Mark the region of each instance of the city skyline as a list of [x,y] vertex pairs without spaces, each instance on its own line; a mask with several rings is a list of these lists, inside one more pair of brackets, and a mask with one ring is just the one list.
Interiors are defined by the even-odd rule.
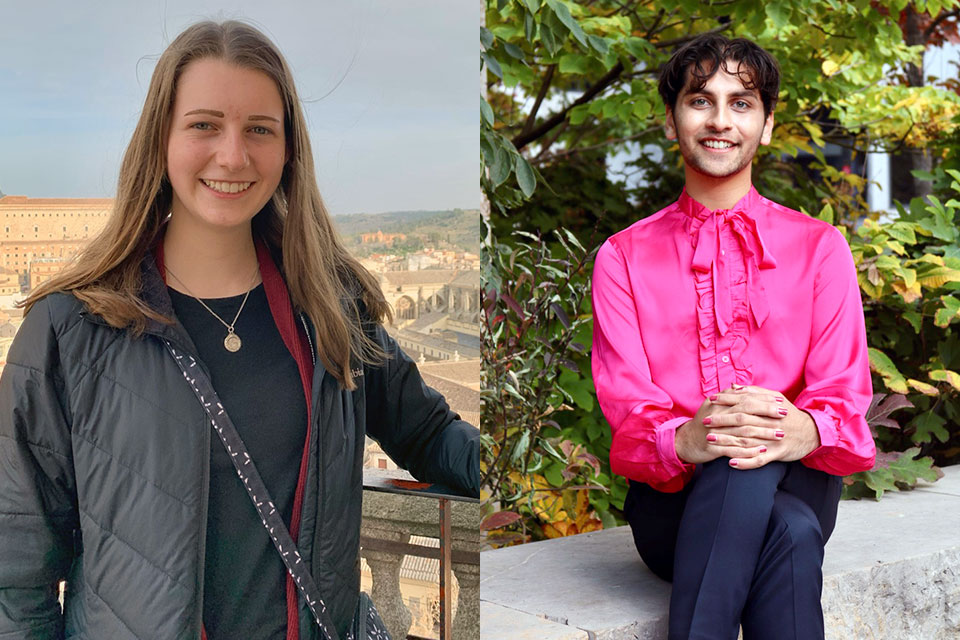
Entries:
[[475,114],[477,77],[464,72],[474,69],[477,20],[474,7],[442,2],[407,2],[401,7],[383,0],[321,6],[292,0],[270,9],[248,0],[235,1],[226,12],[222,2],[171,0],[132,4],[109,1],[82,9],[60,2],[5,7],[5,36],[0,41],[0,91],[7,99],[0,103],[0,190],[9,195],[61,198],[113,197],[119,162],[136,122],[156,59],[173,37],[196,20],[238,18],[252,22],[278,44],[293,70],[309,126],[319,186],[334,215],[480,207],[475,172],[479,148]]

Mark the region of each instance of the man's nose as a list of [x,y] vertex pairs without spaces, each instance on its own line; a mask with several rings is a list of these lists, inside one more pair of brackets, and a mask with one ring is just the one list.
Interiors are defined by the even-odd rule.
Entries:
[[225,131],[221,137],[217,151],[217,161],[220,166],[232,171],[238,171],[246,168],[249,164],[249,156],[247,150],[246,142],[243,136],[243,132],[235,132]]
[[711,110],[707,125],[714,129],[722,131],[730,128],[731,124],[730,115],[728,112],[727,108],[721,105],[717,105]]

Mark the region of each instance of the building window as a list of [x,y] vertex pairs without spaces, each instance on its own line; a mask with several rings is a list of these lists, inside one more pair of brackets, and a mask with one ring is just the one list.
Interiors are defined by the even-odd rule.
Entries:
[[381,458],[377,460],[377,465],[379,469],[387,469],[387,460],[383,458]]

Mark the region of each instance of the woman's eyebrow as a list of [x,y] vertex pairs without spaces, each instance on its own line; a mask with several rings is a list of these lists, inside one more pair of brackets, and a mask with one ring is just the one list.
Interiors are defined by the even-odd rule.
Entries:
[[[209,109],[195,109],[184,114],[184,117],[199,114],[210,115],[219,118],[224,118],[224,113],[220,111]],[[250,121],[258,121],[267,120],[280,123],[280,120],[272,116],[264,115],[252,115],[247,119]]]

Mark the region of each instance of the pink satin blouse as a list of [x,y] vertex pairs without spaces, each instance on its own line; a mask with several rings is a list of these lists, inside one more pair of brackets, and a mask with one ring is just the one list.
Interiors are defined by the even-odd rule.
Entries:
[[822,445],[802,460],[806,466],[840,476],[873,468],[876,447],[864,417],[872,396],[863,310],[853,261],[847,242],[833,226],[768,200],[752,189],[730,210],[711,211],[683,192],[677,202],[609,238],[597,254],[593,277],[594,336],[592,366],[599,402],[612,428],[611,465],[614,472],[667,492],[679,491],[691,477],[695,465],[680,462],[675,450],[675,429],[692,418],[706,397],[737,383],[776,389],[813,417]]

